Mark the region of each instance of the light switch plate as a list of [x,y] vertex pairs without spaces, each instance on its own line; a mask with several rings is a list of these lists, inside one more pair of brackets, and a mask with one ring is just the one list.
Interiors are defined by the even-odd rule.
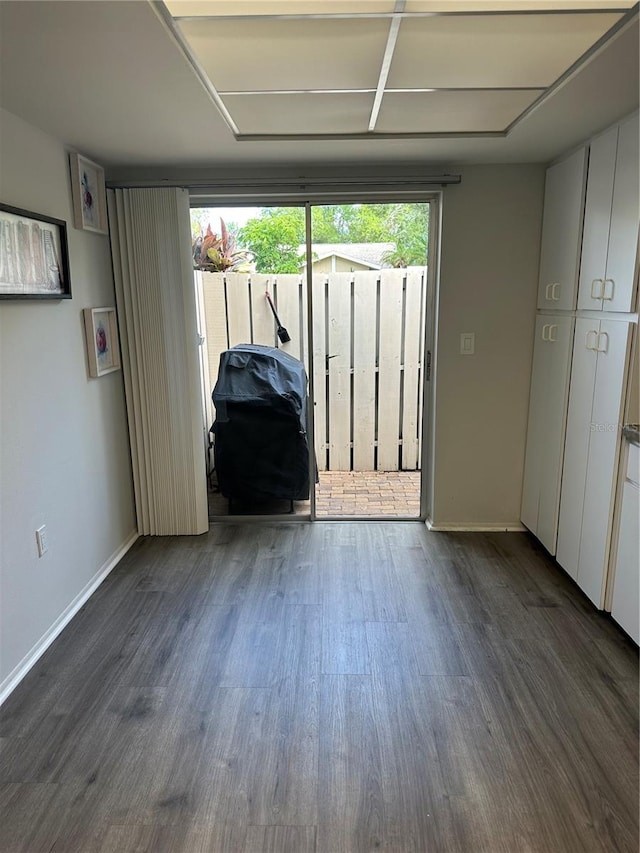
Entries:
[[465,355],[471,355],[475,353],[475,333],[469,333],[461,333],[460,338],[460,354]]
[[38,553],[38,557],[42,557],[48,550],[48,536],[45,524],[36,530],[36,538]]

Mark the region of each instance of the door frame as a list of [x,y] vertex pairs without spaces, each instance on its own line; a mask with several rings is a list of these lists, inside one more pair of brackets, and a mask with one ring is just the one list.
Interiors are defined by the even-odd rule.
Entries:
[[[214,200],[210,196],[202,207],[261,206],[302,207],[305,212],[305,227],[308,354],[308,414],[307,423],[309,450],[310,492],[310,513],[297,515],[227,515],[209,519],[210,523],[230,522],[271,523],[275,520],[286,523],[351,521],[366,522],[417,522],[426,524],[431,516],[434,486],[435,432],[435,413],[438,342],[437,338],[442,230],[442,190],[411,190],[371,192],[364,188],[356,193],[303,193],[274,198],[256,193],[239,197],[230,194]],[[364,204],[368,203],[388,203],[392,204],[415,203],[429,204],[429,236],[427,262],[426,312],[423,344],[425,357],[421,377],[423,387],[422,424],[422,436],[420,458],[420,512],[418,516],[317,516],[315,480],[315,440],[312,289],[313,275],[311,262],[312,252],[311,208],[317,206],[343,204]],[[430,353],[430,370],[427,366]]]

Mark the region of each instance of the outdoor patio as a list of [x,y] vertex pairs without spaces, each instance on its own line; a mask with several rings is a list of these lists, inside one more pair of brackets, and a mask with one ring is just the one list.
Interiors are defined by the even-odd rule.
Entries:
[[[420,471],[362,472],[321,471],[316,496],[317,517],[353,516],[418,517],[420,512]],[[289,501],[271,501],[266,503],[254,504],[233,502],[233,514],[251,515],[288,514],[289,510]],[[209,491],[209,517],[213,519],[229,515],[229,501],[216,491]],[[310,501],[296,501],[294,505],[294,513],[298,515],[308,515],[310,511]]]

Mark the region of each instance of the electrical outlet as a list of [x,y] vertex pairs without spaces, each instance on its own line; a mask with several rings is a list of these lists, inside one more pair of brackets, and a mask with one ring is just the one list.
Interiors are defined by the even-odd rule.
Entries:
[[36,539],[38,551],[38,556],[41,557],[48,551],[48,535],[45,524],[36,530]]

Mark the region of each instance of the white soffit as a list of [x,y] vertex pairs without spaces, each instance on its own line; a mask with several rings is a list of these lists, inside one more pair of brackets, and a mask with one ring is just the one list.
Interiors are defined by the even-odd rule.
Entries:
[[537,3],[518,0],[329,0],[174,0],[154,4],[237,139],[276,139],[469,136],[505,136],[587,64],[602,46],[637,14],[637,5],[629,0],[551,0]]

